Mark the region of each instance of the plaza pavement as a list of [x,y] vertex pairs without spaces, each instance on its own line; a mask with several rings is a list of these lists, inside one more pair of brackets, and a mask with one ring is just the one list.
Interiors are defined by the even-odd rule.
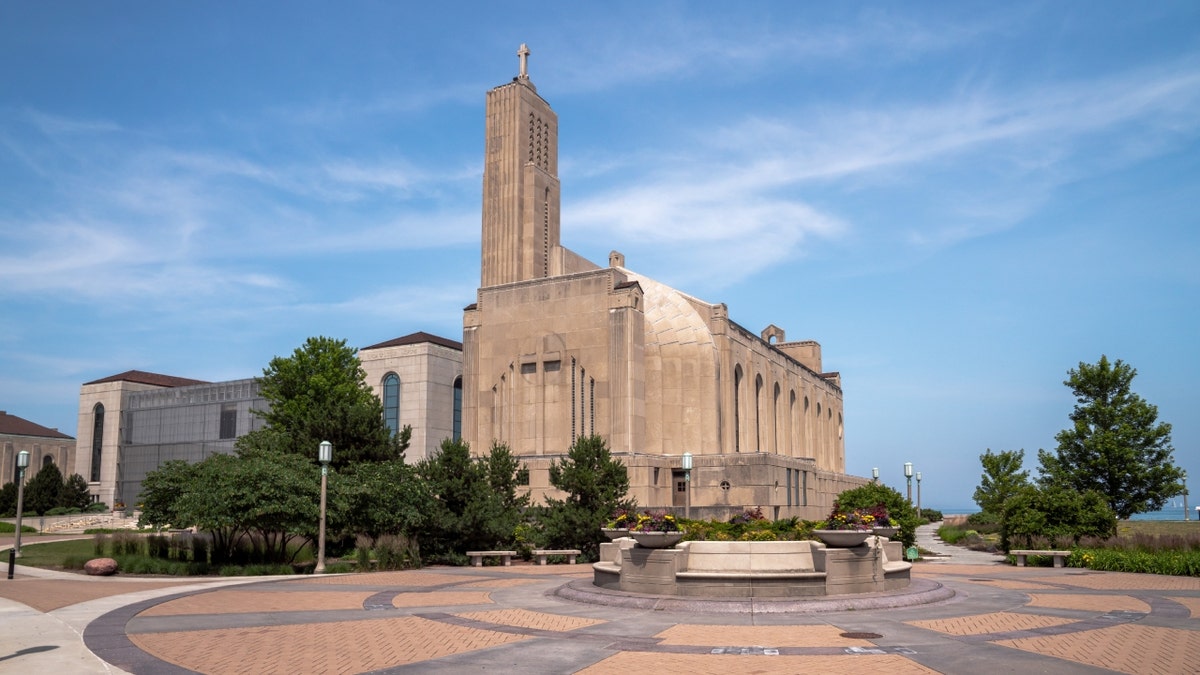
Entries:
[[321,577],[232,579],[93,578],[21,567],[14,580],[0,579],[0,673],[460,673],[464,672],[603,673],[628,671],[670,673],[1000,673],[1195,673],[1200,662],[1200,579],[1048,568],[1016,568],[938,543],[923,527],[922,546],[951,553],[949,558],[915,564],[912,591],[808,605],[743,602],[738,611],[714,612],[711,602],[687,606],[660,604],[650,597],[642,608],[578,602],[560,596],[573,589],[586,596],[591,574],[587,565],[444,568]]

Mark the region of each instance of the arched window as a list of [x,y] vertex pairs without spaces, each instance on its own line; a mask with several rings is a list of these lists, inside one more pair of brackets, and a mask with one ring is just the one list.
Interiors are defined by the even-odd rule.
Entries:
[[740,365],[736,365],[734,372],[734,418],[733,422],[734,442],[734,448],[735,452],[740,452],[740,426],[741,404],[741,397],[740,393],[743,374]]
[[383,380],[383,413],[385,424],[395,435],[400,432],[399,417],[400,389],[400,378],[394,373],[388,373]]
[[756,375],[755,390],[755,449],[757,453],[762,451],[762,432],[763,420],[767,416],[763,415],[762,398],[763,380],[761,375]]
[[779,423],[779,410],[781,402],[781,388],[779,384],[775,382],[773,397],[772,420],[772,424],[774,443],[773,451],[779,453],[784,444],[781,438],[781,433],[782,429]]
[[42,460],[42,468],[54,464],[54,459],[52,455],[45,455]]
[[453,440],[457,441],[461,439],[462,433],[462,402],[463,390],[462,377],[460,376],[454,380],[453,387],[453,410],[452,433]]
[[101,474],[102,449],[104,428],[104,408],[102,404],[98,403],[93,407],[93,418],[92,457],[90,475],[91,482],[99,482]]

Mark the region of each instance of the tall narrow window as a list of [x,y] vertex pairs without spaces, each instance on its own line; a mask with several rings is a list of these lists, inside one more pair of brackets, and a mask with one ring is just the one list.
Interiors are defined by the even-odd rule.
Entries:
[[595,381],[594,378],[589,380],[589,432],[592,436],[596,434],[594,426],[595,422],[595,400],[594,396],[595,386]]
[[236,427],[237,413],[235,404],[224,404],[221,409],[220,418],[219,439],[231,439],[236,437]]
[[741,366],[737,365],[734,372],[734,422],[733,426],[734,440],[734,448],[735,452],[740,452],[740,438],[741,404],[741,381],[743,376]]
[[453,407],[452,438],[456,441],[460,440],[462,435],[462,401],[463,391],[462,376],[455,378],[453,385]]
[[761,375],[756,375],[755,390],[755,451],[762,451],[762,430],[764,415],[763,416],[762,398],[763,381]]
[[576,359],[572,356],[571,363],[571,397],[570,401],[571,419],[571,435],[572,445],[576,440],[577,436],[576,431],[576,425],[577,421],[576,417],[575,402],[577,393],[576,384]]
[[779,423],[779,410],[781,402],[781,390],[780,386],[777,382],[774,387],[772,414],[773,446],[772,451],[779,454],[784,444],[781,439],[781,426]]
[[400,378],[394,373],[388,373],[383,379],[383,413],[386,426],[395,434],[400,431],[399,419]]
[[91,474],[90,478],[91,482],[100,482],[101,470],[102,451],[104,427],[104,408],[102,404],[98,403],[94,406],[93,413],[93,426],[92,449]]

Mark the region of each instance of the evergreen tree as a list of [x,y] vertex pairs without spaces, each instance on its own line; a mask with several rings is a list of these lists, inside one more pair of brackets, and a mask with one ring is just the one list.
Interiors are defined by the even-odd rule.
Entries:
[[1120,360],[1110,363],[1105,355],[1096,364],[1080,363],[1078,369],[1070,370],[1064,384],[1071,388],[1077,401],[1070,418],[1074,425],[1055,436],[1059,446],[1054,454],[1039,450],[1041,469],[1040,484],[1044,486],[1065,486],[1081,493],[1093,490],[1103,495],[1119,519],[1128,519],[1132,514],[1160,509],[1169,498],[1182,493],[1183,471],[1173,464],[1173,448],[1170,441],[1171,425],[1157,420],[1157,407],[1148,403],[1130,389],[1137,371]]
[[636,505],[625,500],[629,485],[626,467],[618,460],[613,458],[602,436],[581,436],[571,447],[566,458],[559,462],[552,462],[550,468],[550,484],[568,494],[565,499],[546,498],[543,519],[548,545],[554,548],[579,548],[587,559],[597,559],[599,544],[606,539],[599,530],[617,508],[635,509]]
[[80,474],[74,473],[66,481],[60,496],[59,506],[69,508],[86,509],[92,502],[91,496],[87,482]]
[[14,482],[9,482],[4,484],[0,491],[0,516],[5,517],[14,517],[15,513],[18,494],[18,485]]
[[435,557],[448,552],[463,553],[469,550],[491,550],[510,543],[523,509],[527,504],[527,496],[518,494],[516,475],[521,466],[504,444],[494,444],[486,457],[474,458],[466,441],[445,439],[438,453],[417,465],[417,473],[427,481],[436,505],[431,514],[421,541],[422,549]]
[[44,515],[46,511],[59,506],[64,485],[63,477],[59,468],[52,463],[42,467],[37,473],[26,485],[24,497],[24,510],[30,514]]

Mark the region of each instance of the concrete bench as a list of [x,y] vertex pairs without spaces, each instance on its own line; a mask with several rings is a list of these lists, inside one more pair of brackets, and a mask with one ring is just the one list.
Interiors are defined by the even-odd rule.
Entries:
[[680,557],[680,569],[674,574],[681,595],[740,596],[793,596],[818,595],[823,593],[827,574],[816,566],[812,549],[823,547],[819,543],[806,541],[750,542],[691,541],[678,545],[684,553]]
[[533,555],[537,557],[539,565],[547,565],[547,556],[554,555],[566,556],[568,559],[568,564],[574,565],[576,562],[576,557],[582,553],[577,549],[536,549],[532,551]]
[[518,554],[514,551],[469,551],[465,554],[471,558],[473,566],[481,567],[483,557],[499,557],[504,566],[511,566],[511,558]]
[[1031,550],[1011,550],[1008,554],[1016,556],[1016,565],[1023,568],[1026,564],[1026,560],[1027,556],[1053,556],[1053,566],[1057,568],[1065,566],[1066,559],[1070,556],[1071,552],[1067,551]]

